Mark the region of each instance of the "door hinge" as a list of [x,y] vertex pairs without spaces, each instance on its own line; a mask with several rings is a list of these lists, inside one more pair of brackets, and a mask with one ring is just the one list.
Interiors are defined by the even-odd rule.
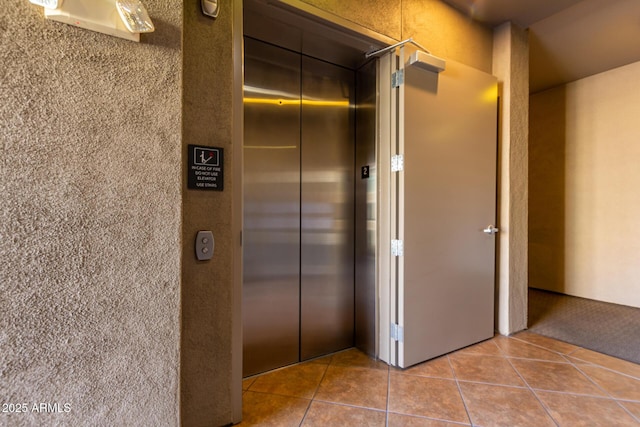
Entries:
[[391,240],[391,248],[392,256],[403,256],[404,254],[403,241],[401,240]]
[[394,172],[403,171],[404,169],[404,156],[401,154],[396,155],[392,156],[391,161],[391,171]]
[[400,342],[404,342],[404,328],[398,324],[392,323],[391,325],[390,332],[391,338],[395,341]]
[[392,88],[396,88],[403,84],[404,84],[404,70],[402,69],[398,70],[392,74]]

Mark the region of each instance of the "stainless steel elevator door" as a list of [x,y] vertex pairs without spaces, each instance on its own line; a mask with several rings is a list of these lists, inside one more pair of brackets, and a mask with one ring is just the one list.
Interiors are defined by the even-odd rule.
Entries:
[[354,72],[313,58],[302,57],[302,131],[301,160],[302,174],[301,197],[302,206],[301,271],[301,359],[304,360],[353,346],[354,335],[354,172],[355,150],[354,97]]
[[300,55],[250,39],[245,39],[244,152],[243,303],[243,366],[244,376],[250,375],[294,363],[299,361],[300,239]]
[[243,285],[244,377],[353,346],[354,310],[354,126],[353,100],[354,72],[249,38],[245,38],[245,91],[244,192]]

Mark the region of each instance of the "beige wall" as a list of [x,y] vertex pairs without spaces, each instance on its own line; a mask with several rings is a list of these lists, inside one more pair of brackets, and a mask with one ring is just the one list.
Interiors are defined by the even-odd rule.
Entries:
[[530,286],[593,299],[640,307],[640,229],[637,222],[640,217],[640,169],[637,164],[640,157],[638,138],[640,134],[640,63],[635,63],[534,95],[531,99],[530,218]]
[[180,232],[181,98],[181,10],[179,1],[145,0],[158,31],[143,36],[140,44],[43,19],[43,9],[22,0],[7,4],[0,15],[0,194],[0,403],[34,403],[69,404],[71,412],[59,414],[0,414],[0,425],[177,425],[179,413]]

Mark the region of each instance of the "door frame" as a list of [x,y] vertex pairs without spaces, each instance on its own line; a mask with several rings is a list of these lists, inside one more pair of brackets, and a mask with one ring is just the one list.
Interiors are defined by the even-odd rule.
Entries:
[[[236,183],[232,197],[233,220],[231,225],[232,235],[239,236],[237,242],[233,247],[234,253],[233,258],[240,261],[233,264],[232,351],[232,407],[234,423],[240,422],[242,417],[242,256],[241,240],[242,230],[242,169],[243,159],[242,150],[232,151],[232,178]],[[377,40],[381,47],[393,45],[398,41],[299,0],[273,0],[268,3],[296,15],[304,16],[334,31],[343,31],[346,37],[358,40]],[[387,143],[392,131],[389,119],[391,115],[390,109],[385,112],[382,105],[390,105],[384,100],[391,94],[386,94],[381,91],[378,106],[380,110],[380,121],[377,126],[378,137],[377,142],[378,192],[378,236],[390,236],[390,206],[384,206],[384,201],[388,199],[391,182],[381,178],[383,171],[389,170],[390,147]],[[233,80],[233,146],[243,146],[243,122],[242,118],[243,104],[243,6],[244,0],[233,0],[233,61],[234,65]],[[379,239],[377,243],[380,264],[377,268],[377,282],[379,301],[380,337],[389,335],[390,323],[389,310],[395,309],[390,297],[390,262],[381,262],[390,257],[390,242]],[[512,322],[518,325],[522,323],[522,311],[508,309],[512,298],[508,297],[496,300],[496,313],[506,313],[505,323]],[[390,82],[391,75],[389,71],[390,64],[385,65],[384,59],[380,59],[379,80]],[[380,340],[380,357],[391,359],[390,343]],[[500,132],[499,137],[499,146],[506,151],[512,142]],[[508,195],[499,194],[498,204],[509,211]],[[508,293],[510,288],[521,285],[517,283],[511,284],[508,277],[504,293]],[[508,176],[499,178],[499,187],[502,182],[508,187],[509,180]],[[501,122],[505,115],[502,111],[497,119]],[[507,72],[503,80],[507,80],[511,77]],[[503,75],[498,71],[494,68],[494,74]],[[526,291],[524,299],[526,317]],[[497,256],[501,255],[499,245]],[[508,334],[513,329],[506,329]]]
[[[233,41],[234,45],[233,110],[234,121],[233,125],[234,145],[240,149],[234,149],[232,154],[233,170],[233,181],[240,184],[234,186],[233,202],[234,218],[232,228],[240,237],[238,245],[234,246],[234,259],[241,260],[233,266],[233,280],[232,335],[232,386],[231,393],[233,423],[239,423],[242,419],[242,375],[243,369],[242,304],[243,282],[242,247],[243,187],[242,183],[243,163],[243,115],[244,57],[243,40],[245,33],[243,26],[244,0],[233,0],[233,18],[234,24]],[[256,0],[268,7],[273,7],[290,14],[307,19],[333,32],[340,32],[346,41],[361,49],[374,50],[395,44],[397,41],[391,38],[299,0],[279,0],[275,1]],[[378,315],[376,321],[380,322],[380,336],[389,331],[388,317]],[[378,240],[376,259],[378,265],[387,263],[379,262],[380,246],[389,247],[385,240]],[[376,167],[389,171],[386,162],[379,162],[380,156],[376,153]],[[379,277],[376,277],[376,287],[378,291],[378,302],[386,300],[386,295],[380,295]],[[376,152],[379,146],[379,122],[376,127]],[[390,205],[383,203],[385,212],[390,211]],[[380,215],[381,205],[379,198],[377,211]],[[381,236],[378,230],[377,239]]]

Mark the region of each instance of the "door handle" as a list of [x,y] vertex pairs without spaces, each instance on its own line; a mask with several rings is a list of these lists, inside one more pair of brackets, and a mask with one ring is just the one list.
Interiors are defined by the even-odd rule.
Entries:
[[492,224],[489,225],[482,231],[486,234],[493,235],[498,233],[499,229],[497,228]]

